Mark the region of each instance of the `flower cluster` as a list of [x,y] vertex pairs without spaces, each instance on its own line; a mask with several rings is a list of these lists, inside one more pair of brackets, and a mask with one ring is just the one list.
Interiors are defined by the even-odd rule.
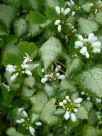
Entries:
[[[21,65],[19,66],[8,64],[6,68],[6,71],[10,73],[11,75],[10,80],[13,81],[19,76],[23,75],[24,74],[29,75],[27,76],[32,76],[32,74],[31,69],[32,71],[30,63],[32,62],[32,60],[28,54],[25,55],[27,56],[25,56],[23,61]],[[32,68],[36,68],[38,65],[39,64],[34,64],[34,67]]]
[[75,113],[78,112],[78,108],[80,107],[80,103],[82,102],[82,98],[78,98],[72,101],[69,96],[66,96],[64,100],[61,102],[59,102],[59,106],[63,107],[65,109],[65,113],[64,116],[65,120],[68,120],[70,117],[72,121],[75,122],[76,121],[76,117]]
[[[35,128],[31,125],[30,120],[27,113],[24,109],[25,108],[18,108],[17,111],[17,115],[18,113],[21,117],[21,118],[16,120],[16,123],[21,124],[28,130],[29,130],[30,134],[33,136],[35,135]],[[35,122],[36,127],[37,126],[41,126],[43,124],[40,122]]]
[[83,91],[81,93],[82,97],[88,100],[89,102],[91,99],[91,95],[90,95],[87,93]]
[[[65,79],[65,75],[64,74],[60,74],[61,68],[61,66],[59,65],[57,65],[54,72],[48,71],[41,80],[41,83],[46,83],[47,81],[58,80],[56,79],[60,80],[64,80]],[[42,69],[43,74],[44,73],[44,69]]]
[[75,47],[76,49],[80,49],[80,54],[81,54],[87,58],[91,57],[90,56],[89,52],[90,53],[92,53],[96,54],[101,52],[101,42],[99,41],[98,40],[96,36],[92,33],[91,32],[88,36],[88,38],[83,38],[83,36],[82,35],[78,35],[78,41],[75,42]]
[[[64,7],[62,7],[56,6],[55,8],[56,12],[59,16],[59,18],[61,18],[61,16],[65,16],[70,15],[74,16],[75,15],[75,11],[72,11],[72,9],[75,4],[73,0],[70,0],[70,2],[66,2]],[[62,28],[61,24],[62,24],[63,21],[60,19],[57,19],[55,22],[55,24],[57,27],[58,32],[61,32]]]

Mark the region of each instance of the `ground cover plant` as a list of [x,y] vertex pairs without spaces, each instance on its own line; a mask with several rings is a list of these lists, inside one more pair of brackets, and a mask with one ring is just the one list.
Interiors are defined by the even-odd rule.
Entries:
[[102,1],[100,0],[0,0],[0,136],[102,136]]

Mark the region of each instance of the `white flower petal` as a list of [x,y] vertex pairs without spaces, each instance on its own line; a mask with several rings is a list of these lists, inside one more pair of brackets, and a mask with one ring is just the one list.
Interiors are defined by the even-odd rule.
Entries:
[[74,100],[74,103],[78,104],[82,102],[82,98],[78,98]]
[[19,120],[16,120],[16,123],[20,124],[24,122],[24,119],[23,118]]
[[35,122],[35,125],[38,126],[42,126],[42,123],[40,122]]
[[74,122],[76,122],[76,115],[73,113],[71,113],[71,120]]
[[63,102],[59,102],[59,106],[63,107],[62,106],[64,105]]
[[97,41],[97,37],[93,35],[95,34],[91,33],[88,35],[88,41],[92,43],[96,41]]
[[25,119],[26,117],[27,119],[28,115],[26,111],[22,111],[22,114]]
[[56,6],[55,9],[57,14],[60,15],[61,11],[59,6]]
[[29,65],[27,64],[21,64],[21,66],[24,70],[25,69],[29,68]]
[[86,56],[87,50],[87,46],[86,48],[85,46],[81,48],[80,53],[85,56]]
[[101,49],[97,48],[94,48],[93,51],[93,53],[98,54],[96,53],[101,53]]
[[46,83],[44,82],[48,81],[48,78],[44,77],[46,78],[42,78],[41,81],[41,83]]
[[29,126],[29,130],[32,136],[36,135],[35,134],[35,129],[31,126]]
[[86,59],[87,58],[91,57],[90,56],[88,52],[85,54]]
[[62,30],[60,23],[57,28],[58,32],[61,32],[61,28]]
[[63,103],[66,104],[67,104],[67,100],[63,100]]
[[61,19],[60,21],[59,19],[55,21],[55,25],[59,25],[61,23]]
[[12,74],[12,73],[16,71],[15,67],[12,65],[8,64],[6,68],[6,72],[7,71]]
[[65,15],[69,14],[71,10],[69,9],[71,8],[67,8],[66,10],[65,8],[64,15]]
[[59,75],[60,77],[60,73],[56,73],[57,78]]
[[84,39],[82,35],[79,35],[77,36],[79,40],[83,42]]
[[23,64],[25,64],[32,61],[29,55],[26,53],[26,56],[24,58]]
[[61,13],[64,14],[64,8],[61,8]]
[[80,41],[76,41],[75,43],[75,47],[76,49],[82,47],[83,47],[84,43]]
[[69,100],[69,96],[66,96],[65,99],[68,100]]
[[65,79],[65,75],[61,75],[57,77],[59,78],[57,79],[64,80]]
[[11,82],[12,81],[13,81],[17,78],[18,74],[18,73],[14,74],[10,77]]
[[32,75],[31,71],[30,71],[26,69],[26,70],[23,72],[29,76],[33,76]]
[[65,120],[68,120],[70,118],[70,114],[67,110],[64,115]]
[[95,48],[100,48],[101,46],[101,42],[97,41],[93,43],[92,42],[92,47]]

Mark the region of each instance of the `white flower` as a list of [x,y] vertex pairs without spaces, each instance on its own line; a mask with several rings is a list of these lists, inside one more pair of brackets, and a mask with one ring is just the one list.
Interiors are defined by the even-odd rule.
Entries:
[[23,72],[29,76],[33,76],[32,75],[31,71],[30,71],[26,69],[26,70]]
[[81,41],[76,41],[75,44],[75,48],[78,48],[83,47],[84,43]]
[[92,42],[92,47],[95,48],[100,48],[101,46],[101,42],[97,41],[93,43]]
[[74,108],[74,112],[78,112],[78,109],[76,108]]
[[76,121],[76,117],[75,113],[78,112],[78,108],[80,107],[80,103],[82,102],[82,98],[78,98],[72,101],[69,97],[70,96],[66,96],[64,100],[61,102],[59,102],[59,106],[63,107],[65,111],[64,116],[65,120],[68,120],[70,117],[72,121],[75,122]]
[[82,98],[78,98],[74,100],[74,103],[78,103],[77,104],[82,102]]
[[61,69],[61,65],[57,65],[56,69],[54,70],[57,72]]
[[35,134],[35,129],[31,126],[29,126],[29,130],[32,136],[36,135]]
[[99,103],[101,103],[101,99],[97,98],[96,97],[96,102]]
[[29,65],[27,64],[21,64],[21,66],[24,70],[25,69],[29,68]]
[[60,73],[56,73],[57,78],[59,75],[60,77]]
[[69,96],[66,96],[65,99],[68,100],[69,100]]
[[73,16],[77,13],[75,11],[72,11],[72,16]]
[[22,114],[25,119],[26,117],[27,119],[28,115],[26,111],[22,111]]
[[70,118],[70,114],[67,110],[64,115],[65,120],[68,120]]
[[59,25],[61,22],[61,20],[59,19],[55,21],[55,25]]
[[66,15],[70,13],[70,8],[68,8],[64,10],[64,15]]
[[61,106],[63,106],[63,102],[59,102],[59,106],[63,107]]
[[91,33],[88,35],[88,41],[92,43],[96,41],[97,41],[97,37],[93,35],[95,34]]
[[78,36],[77,36],[79,40],[83,42],[84,40],[83,36],[79,34]]
[[14,74],[10,77],[11,82],[12,81],[13,81],[17,78],[19,74],[18,73],[16,73]]
[[60,15],[61,11],[59,6],[56,6],[55,9],[57,14]]
[[57,28],[58,32],[61,32],[61,28],[62,30],[60,23]]
[[19,124],[22,124],[25,120],[23,118],[19,120],[17,120],[15,121]]
[[48,82],[48,78],[45,77],[41,79],[41,83],[45,83],[47,80]]
[[72,6],[76,5],[75,4],[73,0],[70,0],[70,2],[66,2],[68,6],[72,7]]
[[42,123],[40,122],[35,122],[35,125],[38,126],[42,126]]
[[24,109],[24,107],[20,108],[19,109],[18,107],[17,112],[22,112]]
[[41,71],[43,74],[45,71],[43,67]]
[[61,13],[64,14],[64,8],[61,8]]
[[85,46],[80,49],[80,53],[86,57],[87,58],[89,58],[90,57],[88,51],[87,52],[87,47]]
[[16,71],[15,66],[8,64],[6,68],[6,72],[7,71],[12,74],[12,73]]
[[67,100],[64,99],[63,102],[65,104],[67,104]]
[[24,58],[23,64],[25,64],[32,61],[29,55],[27,53],[26,56]]
[[76,115],[73,113],[71,113],[71,120],[74,122],[76,122]]
[[93,53],[98,54],[96,53],[101,53],[101,49],[97,48],[94,48],[93,51]]
[[65,75],[61,75],[57,77],[59,78],[57,79],[64,80],[65,79]]

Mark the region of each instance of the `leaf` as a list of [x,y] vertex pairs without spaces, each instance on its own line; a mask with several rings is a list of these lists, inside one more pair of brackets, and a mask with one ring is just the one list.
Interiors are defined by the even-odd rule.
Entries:
[[48,19],[55,20],[59,17],[58,16],[55,10],[56,9],[50,8],[52,7],[47,7],[45,11],[46,16]]
[[64,79],[61,83],[61,89],[70,91],[71,92],[75,92],[76,90],[75,86],[74,85],[71,81],[65,80]]
[[25,56],[25,53],[29,54],[32,58],[35,58],[37,54],[37,48],[35,44],[36,43],[23,41],[18,44],[18,49],[21,55],[24,56]]
[[64,0],[46,0],[45,4],[46,4],[47,7],[50,7],[55,9],[55,6],[59,6],[57,5],[63,6],[64,4]]
[[102,11],[101,11],[97,13],[96,16],[96,21],[100,24],[102,24]]
[[70,75],[74,75],[81,70],[83,62],[82,64],[82,62],[80,58],[78,57],[74,58],[73,58],[68,66],[66,73],[66,77],[70,78],[69,77]]
[[41,30],[39,26],[40,25],[36,25],[30,24],[28,26],[28,31],[32,37],[37,35],[40,34]]
[[35,78],[31,76],[26,78],[25,77],[24,84],[31,88],[33,88],[33,87],[35,84]]
[[7,27],[8,29],[13,20],[15,16],[15,9],[13,7],[2,4],[0,6],[0,18],[2,21]]
[[16,65],[20,65],[22,62],[22,58],[16,54],[14,53],[5,53],[4,55],[3,62],[4,66],[8,65],[9,64]]
[[97,129],[91,126],[85,126],[83,130],[83,136],[101,136],[102,134],[102,130]]
[[21,18],[17,19],[14,23],[14,30],[17,35],[20,36],[26,33],[27,31],[27,24],[25,19]]
[[25,86],[23,86],[22,89],[22,96],[26,98],[29,98],[30,97],[35,93],[36,89],[34,88],[29,88]]
[[52,62],[56,60],[59,54],[61,53],[62,49],[61,43],[58,39],[54,37],[50,37],[42,46],[40,49],[41,57],[44,64],[45,69],[46,69],[50,66]]
[[88,2],[83,5],[82,6],[83,10],[87,12],[90,12],[92,5],[92,3],[90,2]]
[[33,108],[33,112],[36,113],[40,113],[42,110],[47,101],[47,97],[45,93],[43,92],[38,92],[37,94],[30,98],[30,100],[32,104]]
[[45,88],[44,89],[46,93],[49,97],[53,95],[54,91],[53,87],[51,85],[47,84],[45,84]]
[[84,34],[90,34],[88,33],[96,32],[98,30],[98,26],[96,22],[88,20],[89,19],[80,18],[79,21],[79,31]]
[[47,102],[49,103],[46,103],[41,113],[41,117],[40,117],[42,121],[46,122],[48,125],[53,125],[57,123],[58,121],[58,117],[54,115],[54,113],[56,109],[55,103],[56,101],[53,97],[52,99]]
[[27,15],[26,19],[28,19],[26,20],[33,24],[42,24],[46,22],[46,19],[44,15],[43,15],[38,11],[29,11],[31,12]]
[[8,136],[15,136],[13,135],[18,136],[24,136],[24,135],[16,131],[16,129],[12,127],[11,127],[6,131],[8,132],[6,132]]
[[90,101],[84,101],[82,102],[83,106],[88,110],[86,111],[90,111],[92,109],[93,105],[94,104]]
[[98,67],[94,67],[82,72],[82,73],[77,76],[77,83],[82,89],[83,90],[87,91],[88,92],[93,93],[98,97],[102,98],[102,69],[100,65],[100,67],[96,66]]
[[4,25],[5,24],[0,21],[0,36],[3,35],[7,35],[8,31],[7,32],[7,27]]
[[88,119],[88,112],[82,105],[78,110],[78,112],[76,114],[77,118],[82,119]]

